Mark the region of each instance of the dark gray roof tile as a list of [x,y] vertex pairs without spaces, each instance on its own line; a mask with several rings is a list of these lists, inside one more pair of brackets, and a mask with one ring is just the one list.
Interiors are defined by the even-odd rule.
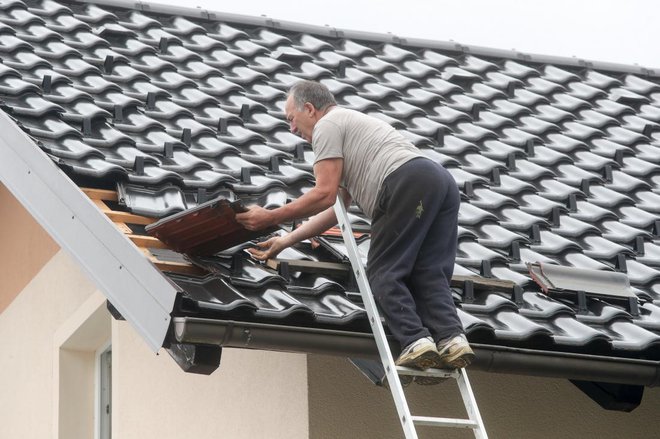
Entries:
[[373,82],[363,84],[359,88],[358,95],[367,99],[374,100],[379,100],[386,99],[390,97],[398,97],[401,93],[397,89],[390,87]]
[[562,110],[575,113],[576,112],[583,109],[587,109],[591,108],[590,103],[584,100],[566,93],[557,93],[552,96],[552,105]]
[[488,71],[498,70],[499,66],[494,63],[481,58],[479,58],[473,55],[467,55],[464,59],[460,66],[465,69],[474,73],[480,74],[480,75]]
[[561,256],[559,260],[562,264],[572,267],[583,269],[594,270],[599,270],[603,271],[611,270],[611,265],[607,265],[599,261],[588,256],[581,250],[579,252],[573,251],[567,253]]
[[565,163],[573,163],[573,159],[567,155],[558,151],[549,148],[545,146],[535,146],[533,155],[528,154],[528,161],[544,166],[550,167],[554,169],[559,165]]
[[495,99],[503,99],[507,98],[507,94],[498,89],[482,83],[476,83],[471,87],[471,91],[467,95],[476,99],[484,101],[489,102]]
[[359,63],[355,66],[366,72],[372,74],[381,74],[388,71],[392,72],[396,72],[397,69],[395,65],[379,58],[375,56],[366,56],[361,58]]
[[596,137],[603,137],[605,134],[605,132],[587,125],[582,124],[578,122],[566,122],[562,124],[563,128],[563,134],[574,139],[585,141],[589,140]]
[[579,112],[580,117],[578,120],[579,123],[590,126],[597,129],[601,130],[607,127],[620,125],[620,122],[615,118],[594,110],[592,108],[587,110],[583,110]]
[[641,209],[656,213],[660,213],[660,194],[649,191],[639,191],[634,194],[634,197],[637,201],[637,206]]
[[[546,218],[548,218],[555,207],[565,207],[565,205],[559,202],[548,199],[535,193],[526,192],[519,196],[520,207],[521,211]],[[519,192],[515,193],[519,195]]]
[[456,124],[460,122],[464,122],[472,120],[471,118],[466,112],[455,109],[445,105],[441,104],[433,108],[433,111],[429,112],[429,117],[434,120],[447,125]]
[[580,189],[561,182],[561,181],[550,178],[546,178],[538,182],[539,190],[539,195],[551,200],[559,202],[566,202],[570,195],[574,194],[577,196],[584,196]]
[[649,189],[650,185],[646,181],[642,180],[622,171],[614,170],[612,173],[611,182],[606,183],[605,187],[622,193],[630,193],[638,190]]
[[429,77],[434,76],[439,74],[439,70],[421,62],[415,58],[414,60],[410,60],[402,62],[403,68],[401,71],[401,73],[408,77],[418,80],[424,79]]
[[558,225],[553,224],[552,231],[557,234],[567,238],[580,238],[587,234],[601,234],[600,229],[590,223],[584,222],[568,214],[564,215],[559,215],[558,221]]
[[508,92],[506,93],[513,92],[517,88],[521,88],[525,86],[524,82],[515,76],[507,75],[506,72],[494,71],[493,72],[489,72],[484,75],[485,80],[483,84]]
[[[494,169],[498,168],[503,171],[506,170],[506,166],[499,161],[494,160],[480,154],[474,153],[468,153],[461,160],[463,164],[463,169],[469,172],[481,175],[485,175],[489,180]],[[488,198],[493,197],[497,199],[504,196],[489,191]]]
[[296,43],[291,47],[307,52],[315,53],[319,52],[323,50],[333,50],[333,47],[330,43],[311,34],[303,33],[297,39]]
[[[0,6],[0,102],[72,178],[104,184],[118,182],[121,207],[138,214],[160,217],[196,206],[215,196],[276,208],[313,186],[311,146],[290,132],[282,111],[287,88],[301,78],[318,79],[330,87],[340,103],[384,120],[453,174],[462,194],[456,274],[494,276],[530,289],[514,301],[494,292],[481,292],[473,298],[455,293],[465,308],[458,311],[470,337],[490,343],[611,355],[647,355],[649,349],[657,349],[658,340],[633,328],[657,331],[656,310],[642,306],[642,315],[636,318],[605,302],[588,301],[589,314],[577,314],[576,298],[563,297],[561,303],[536,292],[524,263],[539,261],[597,270],[626,270],[641,300],[660,300],[658,249],[660,190],[660,87],[653,80],[633,73],[620,79],[601,68],[578,69],[558,62],[542,65],[498,55],[455,51],[360,38],[337,40],[338,32],[300,32],[285,25],[266,27],[165,13],[47,0],[31,0],[29,11],[20,0],[5,0]],[[172,274],[183,286],[185,306],[176,312],[213,318],[242,318],[306,326],[366,328],[361,302],[343,283],[312,273],[281,278],[236,251],[200,263],[216,274],[202,278]],[[334,240],[328,247],[337,258],[345,257],[344,245]],[[362,239],[359,250],[366,255],[370,240]],[[310,250],[292,257],[303,258],[319,254]],[[162,252],[162,257],[183,259],[180,254]]]
[[383,45],[380,51],[381,53],[377,56],[385,61],[392,62],[401,63],[407,60],[415,59],[418,57],[415,53],[392,44],[388,43]]
[[426,85],[425,86],[428,90],[432,92],[437,93],[443,96],[448,96],[455,93],[460,92],[464,89],[458,85],[454,84],[439,77],[431,77],[433,78],[428,78],[424,81]]
[[626,195],[602,186],[591,186],[589,189],[589,193],[588,200],[592,203],[599,206],[610,209],[623,204],[634,204],[634,201]]
[[646,142],[650,139],[648,137],[640,133],[635,132],[622,127],[612,127],[605,129],[607,135],[607,139],[613,142],[618,143],[629,146],[639,143]]
[[501,219],[500,223],[508,229],[513,230],[527,234],[531,231],[534,225],[538,225],[540,227],[549,227],[549,224],[543,216],[544,216],[542,212],[536,212],[536,215],[517,208],[506,208],[501,211],[500,215]]
[[561,164],[556,167],[557,176],[557,180],[565,184],[576,187],[581,185],[584,180],[600,183],[602,180],[601,176],[593,172],[571,164]]
[[646,103],[652,102],[649,98],[640,94],[634,92],[626,88],[622,87],[618,87],[610,90],[608,98],[613,101],[626,105],[634,107],[638,107]]
[[592,69],[588,69],[584,75],[584,83],[590,86],[604,90],[608,89],[621,84],[620,80],[609,75]]
[[550,95],[552,94],[566,91],[565,87],[555,82],[545,79],[542,77],[533,77],[528,79],[526,89],[531,92],[543,95]]
[[442,70],[440,77],[445,80],[465,88],[468,88],[480,80],[481,76],[459,67],[449,65]]
[[410,88],[405,91],[405,94],[401,98],[403,101],[412,105],[423,106],[428,107],[433,105],[440,104],[443,100],[442,96],[436,93],[426,90],[422,88]]
[[527,160],[521,159],[515,161],[515,165],[513,167],[509,166],[509,175],[516,178],[530,182],[534,182],[545,179],[555,177],[555,173],[551,170],[545,167],[536,164]]
[[599,99],[595,101],[596,106],[593,107],[593,109],[603,114],[614,117],[619,117],[626,114],[634,114],[635,110],[631,107],[627,105],[608,99]]
[[457,263],[467,267],[481,267],[483,261],[488,261],[491,263],[500,263],[504,264],[508,261],[506,259],[501,253],[491,250],[484,246],[476,242],[470,241],[461,241],[458,245],[456,261]]
[[567,95],[581,100],[588,101],[592,101],[596,99],[603,98],[607,97],[607,92],[595,87],[586,84],[581,82],[573,82],[568,85]]
[[512,60],[506,60],[503,64],[503,68],[502,73],[515,78],[522,80],[534,76],[538,76],[540,75],[539,71],[532,67]]
[[660,86],[656,83],[641,78],[637,76],[632,74],[627,74],[624,79],[624,83],[623,87],[636,93],[645,94],[649,94],[655,92],[660,91]]
[[429,49],[424,49],[421,54],[420,62],[431,66],[437,69],[442,69],[448,66],[457,66],[458,64],[457,60],[450,56],[445,55]]
[[[607,164],[612,161],[604,161],[603,158],[608,159],[615,159],[619,153],[620,154],[630,153],[630,148],[621,144],[616,143],[608,139],[592,139],[590,143],[592,145],[591,152],[587,152],[587,151],[576,153],[576,155],[579,159],[580,166],[587,168],[591,168],[594,163],[599,163]],[[601,156],[601,159],[600,159],[596,156]]]
[[509,101],[510,100],[499,99],[501,100],[496,100],[491,103],[492,111],[500,115],[511,118],[516,118],[526,114],[532,114],[533,112],[531,109],[523,105]]
[[217,23],[211,23],[208,28],[209,30],[208,35],[219,39],[225,43],[233,41],[240,38],[249,38],[246,32],[237,28],[236,26],[223,22],[219,22]]
[[517,233],[512,232],[497,224],[483,224],[476,227],[478,238],[478,242],[483,245],[491,248],[508,249],[515,240],[521,243],[529,243],[529,240]]
[[581,80],[580,76],[565,69],[552,65],[546,65],[542,70],[543,74],[542,77],[547,80],[561,84],[572,83],[576,82]]
[[516,126],[516,122],[511,119],[497,114],[491,111],[480,111],[477,118],[475,118],[475,125],[485,128],[489,130],[500,130],[504,127],[511,127]]
[[531,116],[524,116],[519,119],[522,124],[520,127],[521,130],[534,135],[539,136],[544,136],[552,132],[560,132],[561,128],[556,124],[546,121],[542,118]]

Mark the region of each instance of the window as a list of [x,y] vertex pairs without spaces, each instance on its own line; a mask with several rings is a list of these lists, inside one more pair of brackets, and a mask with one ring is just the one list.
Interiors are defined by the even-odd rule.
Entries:
[[97,360],[98,364],[98,389],[97,393],[98,397],[97,411],[98,427],[98,439],[111,439],[111,426],[112,404],[112,349],[109,347],[100,353]]

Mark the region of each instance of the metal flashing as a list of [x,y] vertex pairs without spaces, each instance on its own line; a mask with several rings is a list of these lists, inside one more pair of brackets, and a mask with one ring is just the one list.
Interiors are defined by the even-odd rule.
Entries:
[[589,293],[593,295],[627,298],[636,298],[631,288],[630,281],[625,273],[609,271],[593,270],[543,263],[528,263],[529,272],[533,280],[538,283],[545,293],[568,291]]
[[0,180],[60,246],[68,251],[117,309],[145,339],[152,350],[156,351],[163,345],[170,323],[170,317],[177,291],[174,287],[114,225],[22,130],[5,113],[0,111],[0,157]]

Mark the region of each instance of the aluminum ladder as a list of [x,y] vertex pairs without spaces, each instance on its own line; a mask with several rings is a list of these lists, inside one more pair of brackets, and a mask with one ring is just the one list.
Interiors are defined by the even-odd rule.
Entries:
[[[359,253],[347,212],[342,199],[338,196],[334,208],[340,230],[344,240],[351,264],[378,349],[381,362],[384,368],[388,386],[392,394],[404,434],[405,439],[418,439],[416,425],[441,427],[472,429],[476,439],[487,439],[487,434],[467,375],[464,369],[451,370],[431,369],[424,371],[396,366],[390,350],[380,317],[366,274],[365,268]],[[417,416],[411,415],[399,375],[426,376],[456,379],[469,419]]]

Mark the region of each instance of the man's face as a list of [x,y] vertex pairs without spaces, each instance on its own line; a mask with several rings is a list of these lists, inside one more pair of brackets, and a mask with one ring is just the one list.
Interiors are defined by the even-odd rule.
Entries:
[[305,103],[302,110],[298,110],[296,107],[292,96],[289,96],[285,105],[285,114],[290,126],[290,131],[294,134],[298,135],[310,143],[312,139],[312,133],[316,120],[314,116],[315,114],[315,108],[309,103]]

